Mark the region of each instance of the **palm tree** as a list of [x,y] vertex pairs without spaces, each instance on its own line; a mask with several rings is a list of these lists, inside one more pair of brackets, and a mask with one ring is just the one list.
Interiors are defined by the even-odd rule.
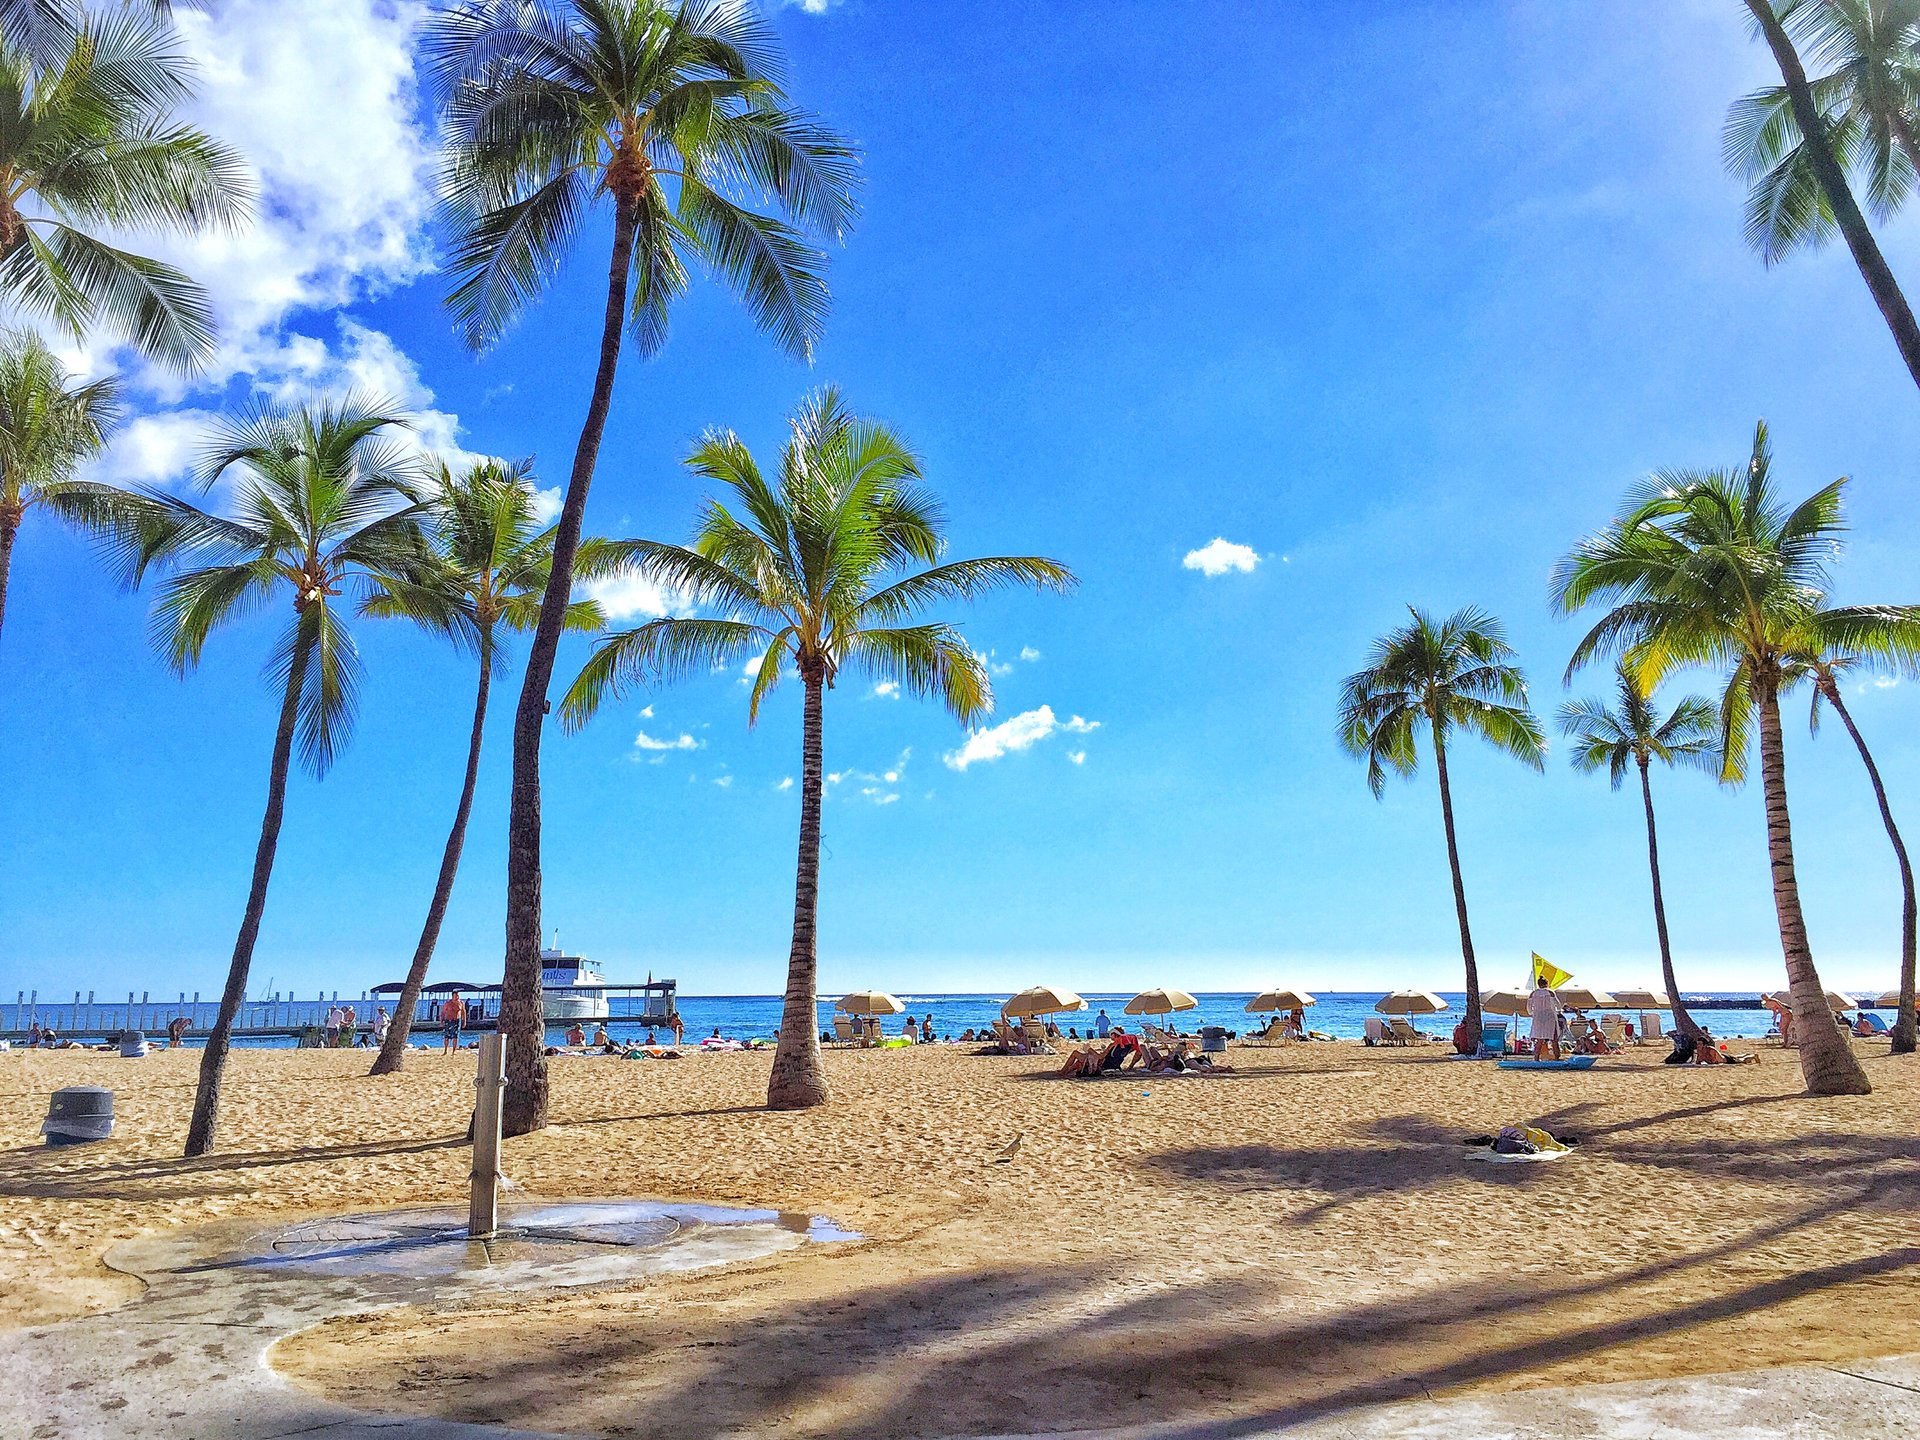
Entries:
[[[794,356],[809,358],[828,309],[823,256],[806,238],[839,238],[853,221],[857,153],[816,121],[784,105],[775,37],[746,0],[465,0],[434,16],[427,33],[428,57],[443,93],[445,218],[452,238],[450,307],[471,346],[488,347],[551,280],[603,198],[612,203],[612,242],[597,371],[555,535],[550,577],[531,644],[515,720],[509,826],[506,959],[501,1024],[509,1039],[503,1127],[510,1136],[544,1126],[547,1101],[540,986],[540,737],[589,494],[625,330],[647,357],[664,345],[672,303],[687,289],[689,261],[719,276],[743,299],[754,320]],[[735,203],[729,190],[772,197],[793,225]]]
[[[1809,626],[1816,626],[1828,645],[1894,655],[1909,664],[1914,656],[1911,608],[1863,607],[1821,609],[1828,581],[1827,562],[1840,546],[1843,477],[1789,509],[1778,503],[1771,481],[1768,431],[1761,422],[1746,466],[1726,471],[1660,471],[1631,499],[1627,516],[1582,542],[1555,570],[1552,597],[1564,613],[1607,599],[1615,606],[1580,642],[1567,669],[1569,677],[1595,656],[1623,654],[1638,683],[1650,689],[1675,668],[1695,664],[1724,670],[1726,678],[1719,705],[1722,780],[1734,784],[1744,779],[1751,732],[1757,719],[1772,882],[1782,948],[1796,1016],[1827,1016],[1825,991],[1814,962],[1798,892],[1785,773],[1779,699],[1807,671],[1801,661]],[[1871,1088],[1846,1036],[1832,1025],[1801,1025],[1799,1053],[1808,1090],[1816,1094],[1867,1094]]]
[[1799,662],[1814,681],[1809,724],[1816,733],[1823,700],[1832,706],[1852,739],[1866,769],[1889,841],[1894,851],[1902,885],[1902,941],[1900,979],[1900,1002],[1892,1037],[1892,1053],[1913,1053],[1916,1048],[1915,1001],[1916,961],[1916,889],[1911,862],[1891,810],[1878,768],[1843,698],[1839,678],[1860,666],[1913,672],[1912,656],[1920,650],[1920,607],[1886,607],[1884,627],[1877,633],[1861,634],[1856,630],[1850,639],[1867,642],[1864,650],[1851,649],[1843,638],[1824,634],[1827,611],[1819,609],[1808,616],[1797,649]]
[[43,342],[29,332],[0,333],[0,627],[4,620],[12,554],[25,513],[36,504],[74,524],[99,532],[125,519],[135,498],[113,486],[74,479],[76,466],[100,452],[120,410],[117,382],[110,378],[78,386]]
[[1416,772],[1420,732],[1427,731],[1433,751],[1466,979],[1465,1031],[1476,1045],[1482,1024],[1480,985],[1457,846],[1447,755],[1447,738],[1456,728],[1476,735],[1537,771],[1543,769],[1546,743],[1538,721],[1527,706],[1526,682],[1497,618],[1474,607],[1457,611],[1437,625],[1419,609],[1410,607],[1411,622],[1378,639],[1366,668],[1345,679],[1340,702],[1340,739],[1349,754],[1366,759],[1368,785],[1377,799],[1383,795],[1387,770],[1408,778]]
[[563,721],[571,728],[584,724],[608,695],[635,681],[663,681],[755,654],[761,661],[749,696],[749,724],[790,665],[804,689],[801,813],[794,912],[783,1017],[767,1097],[771,1109],[805,1109],[828,1099],[818,1043],[815,933],[823,782],[823,696],[846,664],[942,704],[964,724],[991,711],[991,685],[983,660],[949,623],[913,622],[933,602],[969,599],[1003,584],[1064,592],[1075,580],[1064,564],[1036,556],[944,561],[940,506],[920,488],[921,466],[899,435],[885,424],[855,417],[829,389],[794,415],[777,483],[766,480],[745,444],[731,432],[708,432],[687,462],[692,472],[727,489],[739,515],[722,499],[709,499],[690,548],[645,541],[612,542],[635,572],[691,595],[717,615],[654,620],[601,641],[563,702]]
[[204,292],[177,268],[109,245],[94,232],[99,228],[191,233],[238,224],[250,212],[251,188],[238,156],[202,132],[173,120],[173,113],[190,95],[189,66],[166,22],[130,9],[83,19],[56,62],[42,66],[24,50],[0,46],[0,294],[23,311],[50,319],[77,339],[100,325],[163,365],[185,373],[203,366],[214,350],[214,321]]
[[[1745,235],[1770,265],[1795,245],[1817,243],[1839,229],[1916,383],[1920,385],[1920,328],[1847,182],[1848,165],[1865,173],[1870,197],[1884,215],[1897,206],[1911,186],[1915,157],[1909,120],[1920,77],[1915,58],[1916,22],[1910,0],[1744,0],[1781,71],[1784,85],[1759,91],[1735,103],[1724,131],[1724,149],[1729,167],[1750,181]],[[1797,16],[1813,35],[1818,55],[1834,60],[1835,70],[1810,81],[1786,23]]]
[[[369,1074],[394,1073],[403,1066],[412,1021],[454,886],[476,787],[492,678],[506,664],[497,631],[532,629],[550,568],[553,531],[536,527],[529,463],[514,465],[485,459],[457,475],[440,465],[422,539],[428,550],[412,573],[375,575],[361,613],[409,619],[440,633],[476,659],[478,676],[463,785],[423,928],[387,1034]],[[576,599],[565,617],[570,630],[596,630],[603,620],[596,602]],[[581,553],[590,557],[597,542],[587,541]]]
[[1701,1029],[1684,1006],[1673,965],[1663,895],[1655,817],[1649,774],[1652,761],[1719,771],[1719,722],[1713,704],[1699,696],[1685,696],[1664,719],[1627,665],[1617,669],[1617,702],[1610,708],[1604,700],[1589,699],[1563,704],[1558,716],[1562,732],[1576,742],[1571,762],[1580,773],[1592,773],[1606,767],[1613,789],[1619,790],[1630,764],[1637,767],[1645,815],[1654,918],[1661,959],[1663,981],[1679,1030],[1697,1039]]
[[154,614],[156,639],[179,672],[193,670],[212,631],[279,598],[289,608],[269,666],[282,691],[266,804],[250,888],[218,1014],[203,1053],[186,1149],[189,1157],[207,1153],[214,1145],[222,1074],[266,900],[282,819],[291,755],[297,739],[303,766],[317,778],[325,774],[352,731],[361,668],[351,634],[334,602],[347,582],[395,574],[421,578],[415,463],[388,433],[407,422],[374,402],[353,398],[295,408],[263,407],[221,424],[200,473],[207,484],[233,471],[231,499],[225,514],[213,514],[175,496],[149,493],[151,513],[139,534],[119,537],[131,577],[137,580],[156,560],[171,559],[184,566],[164,583]]

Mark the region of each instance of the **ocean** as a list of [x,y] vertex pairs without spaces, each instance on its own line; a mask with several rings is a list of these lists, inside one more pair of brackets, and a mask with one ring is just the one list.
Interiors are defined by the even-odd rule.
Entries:
[[[198,1004],[130,999],[125,1002],[81,1004],[78,1009],[66,1001],[0,1005],[0,1031],[21,1031],[36,1020],[76,1037],[129,1025],[155,1034],[163,1031],[170,1016],[186,1013],[197,1030],[211,1023],[216,1005],[204,999]],[[769,1037],[780,1020],[782,996],[680,996],[677,1001],[690,1043],[713,1034],[740,1041]],[[992,1025],[1006,996],[999,994],[902,994],[898,996],[917,1019],[931,1014],[935,1033],[944,1038]],[[1307,1014],[1309,1028],[1347,1039],[1360,1039],[1380,993],[1322,993]],[[1172,1017],[1185,1032],[1210,1024],[1243,1034],[1262,1025],[1267,1017],[1249,1014],[1243,1009],[1253,992],[1195,994],[1199,1008]],[[239,1028],[320,1022],[336,997],[248,1001]],[[1699,1019],[1721,1037],[1760,1037],[1773,1029],[1772,1014],[1759,1008],[1702,1011]],[[1090,1009],[1054,1017],[1063,1030],[1086,1031],[1103,1006],[1112,1020],[1125,1023],[1123,1008],[1132,993],[1085,993]],[[630,1015],[637,1011],[638,999],[614,995],[609,1031],[622,1040],[641,1033]],[[1465,993],[1440,991],[1452,1008],[1442,1014],[1414,1019],[1419,1028],[1447,1035],[1459,1017]],[[337,1002],[352,1005],[363,1028],[383,997],[341,994]],[[287,1037],[236,1037],[236,1045],[287,1047],[296,1043]],[[833,1012],[829,998],[818,1007],[818,1029],[830,1030]],[[886,1033],[900,1033],[906,1014],[883,1018]],[[557,1039],[567,1024],[555,1021],[548,1032]],[[1753,998],[1750,991],[1712,998]],[[431,1037],[416,1025],[423,1041]]]

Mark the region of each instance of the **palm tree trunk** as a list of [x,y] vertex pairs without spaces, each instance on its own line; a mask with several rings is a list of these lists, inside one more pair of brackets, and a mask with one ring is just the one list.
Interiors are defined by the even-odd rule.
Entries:
[[1773,890],[1803,1074],[1809,1093],[1820,1095],[1868,1094],[1872,1087],[1853,1052],[1850,1037],[1835,1024],[1811,953],[1798,893],[1784,770],[1784,752],[1777,688],[1763,683],[1758,692],[1763,785]]
[[541,809],[539,753],[551,679],[571,591],[574,557],[582,530],[586,503],[609,410],[620,351],[637,215],[632,199],[618,197],[599,360],[589,408],[578,441],[567,492],[556,529],[550,571],[529,653],[515,719],[508,843],[506,948],[499,1027],[506,1037],[506,1087],[502,1107],[503,1133],[513,1137],[545,1126],[548,1096],[541,972]]
[[404,1062],[412,1020],[437,942],[457,873],[478,778],[493,663],[491,641],[483,634],[479,656],[479,676],[463,787],[446,845],[426,920],[384,1042],[368,1074],[381,1075],[400,1071]]
[[1916,893],[1913,873],[1908,854],[1894,820],[1879,771],[1842,698],[1839,687],[1830,678],[1820,680],[1821,691],[1841,719],[1856,746],[1870,778],[1883,823],[1897,858],[1903,891],[1900,1003],[1892,1038],[1892,1053],[1914,1053],[1916,1046],[1915,988],[1916,976]]
[[1809,160],[1835,220],[1916,384],[1920,386],[1920,328],[1853,195],[1830,142],[1805,72],[1791,40],[1769,0],[1745,0],[1779,66]]
[[1433,740],[1445,835],[1464,964],[1467,994],[1465,1020],[1468,1041],[1477,1048],[1482,1026],[1480,987],[1476,959],[1469,924],[1462,874],[1458,855],[1443,731],[1437,719],[1433,722]]
[[3,630],[12,555],[18,530],[24,513],[24,507],[20,501],[0,499],[0,630]]
[[822,715],[824,668],[818,660],[802,661],[805,698],[801,808],[794,915],[787,984],[780,1032],[769,1083],[768,1107],[777,1110],[805,1109],[829,1100],[818,1036],[816,930],[823,777]]
[[1677,1026],[1684,1035],[1697,1038],[1701,1030],[1683,1004],[1672,961],[1660,869],[1655,814],[1650,785],[1648,760],[1641,756],[1638,763],[1646,820],[1653,909],[1662,967],[1662,977]]
[[298,714],[300,693],[311,656],[310,647],[296,639],[287,679],[271,760],[269,792],[247,901],[217,1016],[202,1054],[185,1155],[190,1158],[210,1153],[215,1143],[221,1085],[234,1022],[243,1001],[250,965],[264,909],[283,817],[292,742]]

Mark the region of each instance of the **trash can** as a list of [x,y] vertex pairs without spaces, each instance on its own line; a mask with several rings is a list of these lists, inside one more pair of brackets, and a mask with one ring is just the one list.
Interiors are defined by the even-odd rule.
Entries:
[[80,1086],[57,1090],[51,1097],[48,1116],[41,1129],[49,1146],[86,1143],[109,1138],[113,1128],[113,1093],[107,1088],[94,1086]]
[[1200,1026],[1203,1053],[1224,1053],[1227,1049],[1227,1032],[1225,1028],[1217,1025]]

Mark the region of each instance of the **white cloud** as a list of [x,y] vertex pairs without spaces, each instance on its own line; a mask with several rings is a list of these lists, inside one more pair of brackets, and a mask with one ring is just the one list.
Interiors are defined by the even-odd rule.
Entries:
[[650,719],[654,717],[655,712],[653,706],[649,705],[640,710],[640,718],[645,719]]
[[730,775],[723,775],[713,779],[713,784],[721,788],[727,788],[732,785],[734,776]]
[[795,783],[793,777],[789,776],[781,779],[773,788],[778,792],[783,792],[790,791],[793,787]]
[[688,733],[682,732],[678,737],[671,739],[660,739],[642,731],[637,734],[634,742],[635,748],[648,752],[688,751],[701,748],[701,743]]
[[1083,749],[1068,752],[1067,757],[1068,761],[1077,766],[1085,764],[1087,752]]
[[1041,652],[1032,646],[1024,646],[1019,653],[1019,659],[1024,662],[1030,663],[1038,661],[1041,657]]
[[1076,715],[1063,722],[1059,721],[1049,705],[1017,715],[998,725],[972,732],[961,748],[943,757],[946,766],[961,772],[973,764],[996,760],[1007,754],[1028,749],[1059,731],[1070,733],[1086,733],[1099,728],[1100,722],[1087,720]]
[[532,492],[532,515],[535,523],[541,526],[550,525],[556,521],[564,504],[564,491],[562,487],[556,486],[549,488],[534,488]]
[[1250,547],[1217,537],[1205,545],[1187,553],[1182,562],[1184,568],[1199,571],[1209,577],[1217,577],[1231,571],[1252,572],[1259,562],[1259,555]]
[[609,621],[620,621],[642,616],[649,618],[685,613],[689,608],[685,597],[669,590],[652,580],[627,573],[594,578],[577,587],[576,594],[595,600]]
[[879,698],[896,699],[900,698],[901,691],[898,682],[892,681],[883,681],[875,684],[872,691],[873,697]]

